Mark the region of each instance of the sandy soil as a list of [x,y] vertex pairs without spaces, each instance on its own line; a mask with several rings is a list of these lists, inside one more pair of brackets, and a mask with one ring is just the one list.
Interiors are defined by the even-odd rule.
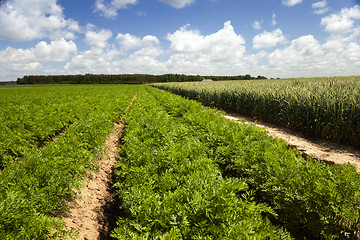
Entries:
[[[274,137],[283,139],[293,147],[297,148],[303,156],[311,155],[315,155],[318,160],[324,161],[330,163],[340,164],[344,164],[349,163],[356,166],[358,172],[360,172],[360,150],[354,148],[350,146],[341,145],[333,143],[320,139],[314,139],[305,138],[303,134],[296,132],[290,130],[282,127],[277,126],[273,124],[257,120],[256,121],[256,126],[260,128],[265,128],[269,135]],[[250,123],[254,123],[255,120],[239,114],[228,114],[223,116],[227,119],[239,122]]]
[[100,235],[105,234],[110,231],[110,227],[108,221],[107,222],[108,217],[105,210],[107,205],[108,205],[115,201],[112,196],[111,191],[111,187],[113,183],[113,175],[118,157],[118,151],[120,135],[123,128],[123,123],[114,123],[115,131],[110,134],[105,144],[105,149],[106,153],[105,157],[98,162],[99,168],[99,172],[92,172],[86,183],[84,188],[82,188],[78,194],[79,198],[74,199],[72,203],[71,203],[73,207],[67,217],[63,218],[69,229],[74,229],[79,232],[79,239],[90,240],[101,239]]
[[[110,239],[110,233],[116,225],[116,217],[118,216],[119,206],[118,200],[112,195],[113,191],[112,186],[114,182],[114,172],[119,155],[119,148],[121,136],[124,126],[123,119],[121,119],[119,123],[113,123],[115,130],[108,137],[104,145],[105,156],[98,162],[99,170],[98,172],[91,172],[89,177],[86,181],[85,186],[77,193],[78,197],[71,202],[72,207],[69,213],[63,219],[69,229],[73,229],[78,232],[78,239],[83,240],[95,240]],[[137,92],[125,111],[128,112],[130,107],[137,96]]]

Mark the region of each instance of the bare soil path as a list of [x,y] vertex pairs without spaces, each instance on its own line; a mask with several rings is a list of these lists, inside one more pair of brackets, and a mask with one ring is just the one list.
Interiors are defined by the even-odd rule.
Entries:
[[75,229],[80,234],[78,239],[91,240],[100,239],[100,235],[109,231],[109,223],[107,223],[107,219],[105,207],[114,201],[111,192],[111,190],[113,175],[118,157],[118,150],[120,135],[123,128],[123,123],[114,123],[115,131],[110,134],[105,144],[106,152],[105,157],[98,162],[99,168],[99,172],[92,172],[87,180],[85,185],[78,194],[79,198],[74,199],[72,203],[71,203],[73,207],[68,215],[63,219],[69,229]]
[[[118,215],[119,207],[118,200],[112,195],[113,191],[112,186],[114,182],[114,172],[119,155],[118,150],[120,143],[124,126],[123,118],[119,123],[114,123],[114,130],[108,137],[104,145],[105,156],[98,162],[99,170],[98,172],[91,172],[89,177],[86,181],[85,186],[76,194],[80,197],[73,199],[71,203],[72,207],[70,211],[63,219],[67,225],[68,229],[72,229],[79,233],[77,239],[84,240],[96,240],[109,239],[109,236],[116,223],[116,216]],[[137,92],[125,111],[128,112],[130,107],[137,96]]]
[[[283,139],[293,147],[297,148],[303,156],[310,155],[314,155],[318,160],[328,162],[326,163],[344,164],[349,163],[353,165],[357,168],[357,172],[360,172],[360,150],[352,147],[333,143],[329,142],[325,140],[313,138],[313,139],[306,138],[303,134],[296,132],[290,130],[276,125],[258,120],[256,120],[256,126],[260,128],[265,128],[269,135],[274,137]],[[243,122],[248,124],[251,123],[255,123],[255,120],[245,116],[239,114],[229,113],[223,117],[240,123]]]

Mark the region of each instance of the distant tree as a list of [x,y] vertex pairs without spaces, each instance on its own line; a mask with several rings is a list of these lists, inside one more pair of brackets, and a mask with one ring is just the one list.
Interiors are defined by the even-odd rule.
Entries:
[[259,75],[258,75],[257,79],[268,79],[266,77]]
[[250,74],[246,74],[244,77],[245,80],[250,80],[251,79],[251,75]]

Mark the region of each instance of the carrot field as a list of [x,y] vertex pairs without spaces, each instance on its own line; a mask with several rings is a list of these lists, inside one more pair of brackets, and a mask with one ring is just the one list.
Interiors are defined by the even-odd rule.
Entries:
[[[121,120],[124,125],[119,148],[120,156],[114,173],[116,177],[113,187],[117,199],[118,217],[110,236],[118,239],[360,239],[360,177],[352,165],[329,165],[310,158],[304,159],[296,149],[292,149],[282,140],[269,137],[264,130],[258,129],[254,125],[240,124],[223,119],[221,110],[205,108],[201,103],[152,87],[141,85],[48,85],[42,86],[34,85],[30,88],[14,88],[0,89],[1,126],[0,147],[1,170],[0,177],[0,239],[59,239],[76,238],[76,229],[69,229],[60,217],[71,208],[70,199],[77,197],[74,190],[81,188],[90,171],[95,171],[106,138],[113,129],[113,123]],[[162,87],[201,101],[207,105],[239,110],[241,106],[250,110],[268,106],[270,114],[277,109],[276,102],[288,107],[287,113],[299,111],[292,103],[297,96],[299,106],[302,94],[312,99],[308,86],[319,94],[313,108],[327,99],[343,100],[341,105],[326,105],[327,112],[334,106],[343,110],[341,117],[349,116],[355,118],[358,105],[357,79],[318,79],[313,81],[307,80],[253,81],[167,84]],[[235,97],[247,99],[243,88],[248,90],[249,99],[246,104],[235,101]],[[273,115],[286,119],[284,111]],[[350,100],[355,101],[351,106],[351,111],[346,110]],[[127,108],[137,92],[137,96],[131,107]],[[280,95],[280,88],[289,90]],[[279,102],[288,98],[288,105]],[[321,107],[317,107],[315,112],[320,114]]]

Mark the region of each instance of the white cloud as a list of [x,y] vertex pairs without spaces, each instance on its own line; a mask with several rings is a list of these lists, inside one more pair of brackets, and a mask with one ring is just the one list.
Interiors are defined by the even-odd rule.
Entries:
[[352,42],[348,44],[344,53],[347,58],[348,59],[352,61],[360,61],[360,45],[359,45],[356,43]]
[[126,51],[144,47],[157,45],[160,43],[157,37],[149,35],[146,36],[142,38],[142,39],[128,33],[125,34],[119,33],[116,38],[116,39],[121,47],[121,50]]
[[121,71],[131,73],[137,73],[158,74],[162,74],[167,72],[166,63],[158,60],[157,58],[165,52],[161,48],[155,47],[147,46],[135,52],[128,57],[119,61],[122,68]]
[[285,5],[290,7],[298,4],[302,3],[302,0],[284,0],[281,2]]
[[71,56],[77,52],[77,48],[76,44],[72,41],[67,42],[67,41],[63,39],[61,40],[53,41],[52,40],[50,44],[48,44],[44,41],[39,42],[35,47],[34,50],[35,59],[39,61],[45,61],[62,62],[68,60]]
[[272,19],[272,26],[275,26],[277,23],[276,19],[277,15],[274,13],[273,12]]
[[321,19],[321,25],[325,25],[325,30],[330,33],[347,33],[352,31],[356,29],[354,27],[355,19],[360,19],[360,6],[358,5],[355,6],[351,8],[343,8],[340,13],[336,14],[332,14]]
[[157,0],[171,6],[175,8],[178,8],[179,9],[187,6],[190,5],[196,1],[197,0]]
[[161,48],[160,43],[157,37],[149,35],[142,38],[130,34],[119,33],[116,38],[119,45],[119,49],[114,49],[116,46],[106,49],[92,49],[82,52],[75,56],[65,65],[65,72],[76,73],[92,72],[96,73],[142,73],[161,74],[169,72],[191,74],[207,73],[220,74],[225,74],[236,71],[237,72],[246,67],[246,64],[242,64],[245,49],[244,45],[245,41],[241,36],[236,34],[230,22],[226,22],[223,28],[215,33],[208,35],[201,35],[199,31],[190,30],[188,25],[167,36],[171,44],[169,49],[165,49]]
[[75,32],[79,32],[79,27],[77,22],[71,19],[65,19],[63,15],[63,10],[60,5],[58,5],[56,0],[29,0],[25,1],[21,0],[10,0],[3,3],[0,8],[0,39],[12,41],[28,41],[48,37],[52,39],[58,39],[62,38],[71,39],[75,39]]
[[85,51],[72,58],[63,69],[68,73],[74,74],[89,73],[110,73],[108,74],[133,73],[160,74],[166,72],[165,63],[156,59],[165,52],[161,48],[148,46],[142,48],[127,56],[123,57],[122,53],[115,49],[104,49],[96,48]]
[[[116,38],[120,46],[119,50],[115,44],[108,48],[92,48],[89,50],[81,52],[70,60],[64,68],[66,72],[74,74],[82,73],[86,72],[91,73],[147,73],[160,74],[165,72],[164,63],[157,60],[157,57],[163,54],[164,50],[159,47],[159,40],[154,36],[149,35],[142,38],[129,34],[130,33],[125,34],[119,33]],[[134,50],[133,52],[129,53],[130,50]]]
[[322,8],[314,10],[314,12],[312,13],[320,15],[325,13],[329,11],[329,8]]
[[306,35],[293,40],[288,47],[282,49],[278,49],[268,55],[269,65],[266,66],[266,71],[274,76],[278,75],[281,77],[306,77],[319,76],[354,75],[358,74],[358,64],[360,60],[360,46],[356,43],[347,41],[343,39],[336,39],[329,40],[322,44],[312,35]]
[[68,73],[75,74],[87,72],[90,73],[108,73],[112,71],[116,72],[116,68],[114,65],[118,52],[114,51],[105,50],[101,48],[92,48],[92,49],[82,52],[72,58],[71,61],[66,64],[64,68]]
[[327,5],[327,1],[325,0],[317,2],[316,2],[312,4],[312,8],[325,8]]
[[264,21],[259,22],[261,21],[255,21],[252,23],[252,27],[257,30],[261,29],[261,23]]
[[272,32],[270,32],[264,31],[263,33],[256,35],[253,39],[253,48],[256,49],[273,47],[279,44],[285,44],[288,42],[286,38],[280,29],[277,29]]
[[327,59],[322,50],[320,43],[311,35],[306,35],[308,36],[303,36],[291,41],[290,45],[282,50],[278,49],[269,55],[269,65],[276,71],[284,71],[285,74],[289,75],[289,72],[300,74],[301,70],[303,76],[314,74],[311,72],[318,68],[323,70],[325,66],[329,66],[327,62]]
[[107,42],[108,39],[111,38],[112,34],[113,33],[109,30],[102,30],[99,32],[97,32],[90,30],[86,32],[85,37],[85,42],[89,45],[93,47],[103,48],[106,46]]
[[112,18],[117,16],[117,11],[121,9],[124,9],[128,7],[128,5],[132,5],[137,4],[137,0],[113,0],[109,3],[106,2],[106,0],[96,0],[95,5],[95,12],[99,12],[102,15],[107,18]]
[[243,37],[235,33],[230,21],[224,23],[224,27],[217,32],[209,35],[202,35],[198,30],[190,30],[188,25],[181,28],[172,34],[168,34],[167,38],[171,43],[170,47],[171,55],[168,64],[170,70],[180,72],[184,72],[190,74],[202,72],[224,74],[237,67],[237,64],[241,61],[245,51],[245,41]]
[[7,63],[17,63],[22,64],[26,63],[27,64],[33,62],[62,62],[68,60],[71,56],[77,52],[77,48],[76,44],[72,41],[67,41],[64,39],[55,41],[51,41],[49,45],[44,41],[39,42],[34,48],[24,49],[20,49],[22,48],[16,49],[8,46],[5,50],[0,51],[0,63],[6,64]]
[[240,49],[241,55],[245,50],[242,44],[245,44],[245,39],[241,36],[236,34],[232,26],[230,21],[224,22],[224,28],[213,34],[204,36],[200,34],[200,32],[196,30],[188,30],[189,25],[184,26],[172,34],[168,34],[167,38],[171,43],[171,48],[174,52],[201,53],[199,52],[218,54],[223,55],[237,49],[238,53]]
[[19,62],[17,63],[27,63],[33,61],[35,61],[35,58],[33,50],[27,49],[17,49],[10,47],[8,47],[4,50],[0,51],[0,64],[6,64]]
[[[7,47],[6,49],[0,51],[0,75],[1,79],[15,80],[16,78],[24,75],[35,74],[40,74],[47,68],[42,64],[48,64],[52,62],[56,62],[60,63],[68,60],[77,53],[77,48],[76,44],[72,41],[67,41],[64,39],[53,41],[52,40],[49,44],[44,41],[39,42],[35,47],[27,49]],[[52,74],[57,71],[53,69]]]
[[312,8],[314,9],[314,14],[323,14],[328,11],[329,11],[329,8],[327,6],[327,1],[325,0],[321,0],[323,1],[316,2],[312,4]]

